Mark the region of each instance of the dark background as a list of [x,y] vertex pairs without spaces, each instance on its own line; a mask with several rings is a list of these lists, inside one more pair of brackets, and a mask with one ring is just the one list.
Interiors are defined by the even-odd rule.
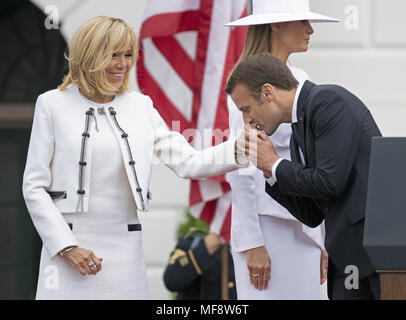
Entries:
[[28,213],[22,195],[22,181],[29,141],[35,102],[38,95],[59,85],[66,69],[66,65],[63,54],[68,47],[59,30],[53,29],[47,30],[44,25],[46,17],[44,13],[27,0],[2,0],[0,4],[0,38],[3,46],[0,52],[0,299],[34,299],[35,295],[38,272],[40,252],[42,244]]

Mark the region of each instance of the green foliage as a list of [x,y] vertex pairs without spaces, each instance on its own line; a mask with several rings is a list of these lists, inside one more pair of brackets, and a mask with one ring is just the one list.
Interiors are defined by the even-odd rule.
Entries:
[[202,232],[202,233],[207,234],[209,231],[209,225],[205,222],[192,216],[188,210],[186,210],[185,213],[185,221],[178,226],[177,235],[178,238],[184,235],[191,228],[195,228]]

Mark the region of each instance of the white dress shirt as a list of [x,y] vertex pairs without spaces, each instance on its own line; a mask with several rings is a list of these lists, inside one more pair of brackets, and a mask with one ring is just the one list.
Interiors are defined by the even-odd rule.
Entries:
[[[299,84],[296,91],[294,101],[292,108],[292,121],[291,123],[293,124],[298,122],[297,117],[297,105],[299,96],[303,86],[304,82],[299,82]],[[284,158],[281,157],[276,161],[272,167],[272,176],[266,180],[271,186],[277,181],[276,174],[276,170],[279,164]],[[299,145],[299,152],[302,163],[303,164],[305,164],[303,153]]]

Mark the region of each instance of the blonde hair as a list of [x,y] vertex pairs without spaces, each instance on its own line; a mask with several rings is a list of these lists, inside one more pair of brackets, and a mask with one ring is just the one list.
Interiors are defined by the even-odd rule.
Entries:
[[250,56],[256,54],[262,53],[264,52],[271,53],[272,48],[271,41],[271,34],[272,30],[270,24],[263,24],[261,25],[250,25],[247,32],[246,39],[243,51],[239,61],[241,61]]
[[133,30],[124,20],[110,17],[99,16],[89,20],[81,26],[75,35],[67,58],[69,65],[69,72],[64,78],[62,83],[57,89],[64,90],[70,84],[74,84],[84,91],[90,98],[97,93],[108,96],[120,94],[129,91],[129,72],[125,76],[122,86],[118,89],[107,81],[105,70],[112,60],[113,53],[128,50],[129,48],[132,55],[132,66],[137,61],[138,53],[138,46],[137,39]]

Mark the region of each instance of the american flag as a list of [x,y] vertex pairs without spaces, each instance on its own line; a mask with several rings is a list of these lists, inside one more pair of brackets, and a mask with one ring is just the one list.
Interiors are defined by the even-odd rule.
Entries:
[[[246,15],[246,0],[149,0],[140,33],[140,55],[137,65],[137,78],[140,89],[152,98],[155,106],[169,127],[177,129],[186,136],[187,129],[196,129],[204,137],[203,130],[220,130],[227,133],[228,125],[228,113],[224,89],[228,75],[239,58],[243,48],[246,32],[245,28],[231,29],[223,25]],[[192,215],[206,221],[210,226],[210,230],[219,234],[229,243],[230,237],[231,213],[231,188],[223,175],[206,180],[192,180],[189,199],[190,211]],[[197,150],[222,142],[212,137],[199,146],[193,136],[191,143]]]

